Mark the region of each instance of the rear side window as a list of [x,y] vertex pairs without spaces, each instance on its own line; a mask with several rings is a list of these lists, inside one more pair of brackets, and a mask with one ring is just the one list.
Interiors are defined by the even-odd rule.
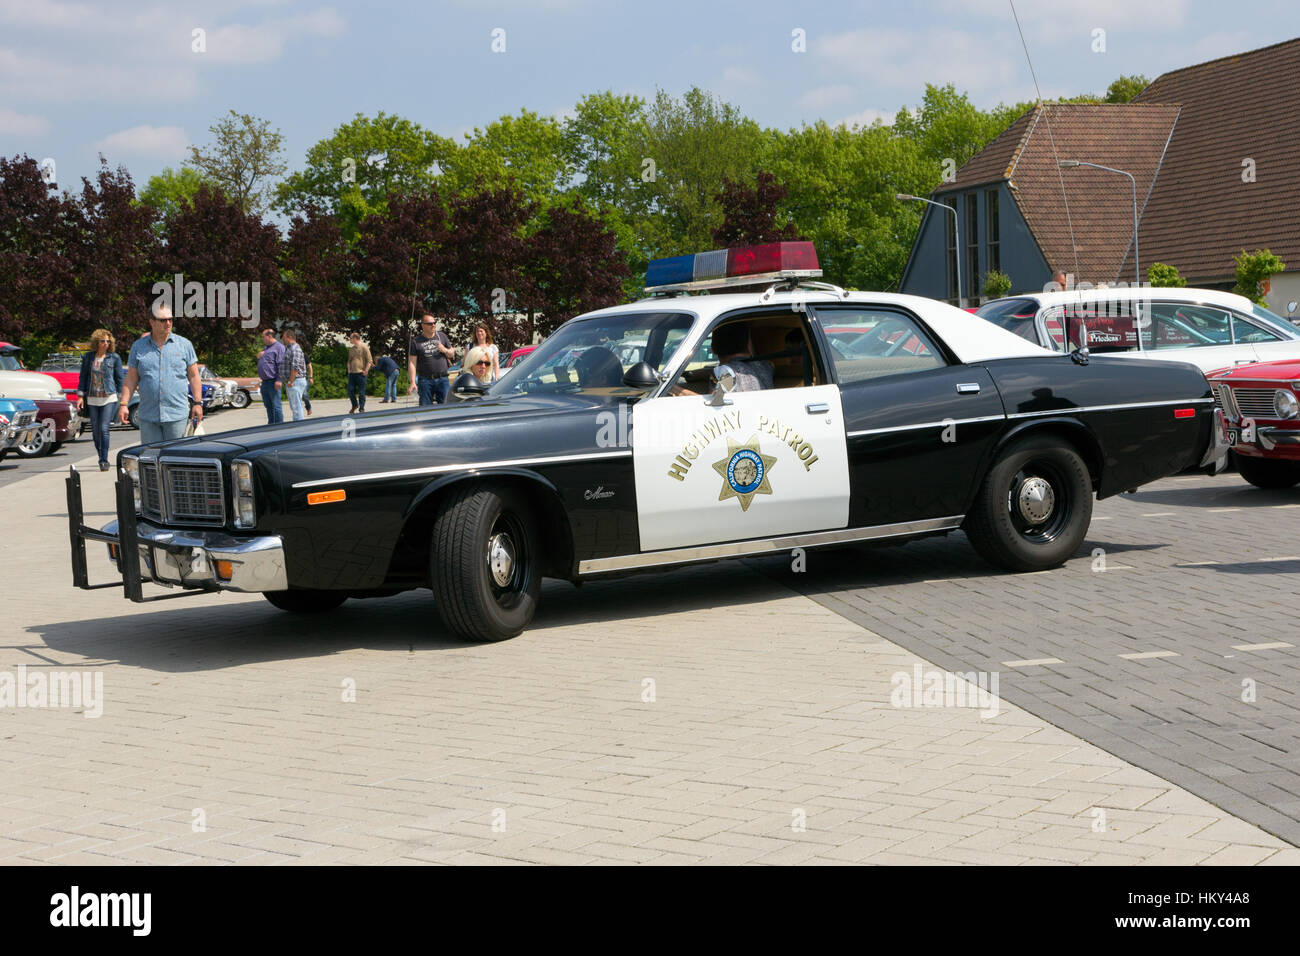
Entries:
[[1142,325],[1143,348],[1153,350],[1169,350],[1228,345],[1233,344],[1231,315],[1224,310],[1208,306],[1168,302],[1155,302],[1151,304],[1151,321]]
[[983,306],[977,310],[976,315],[1035,344],[1040,344],[1035,328],[1034,321],[1039,306],[1033,299],[1008,299],[994,301]]
[[830,345],[830,356],[841,384],[945,366],[946,362],[926,331],[909,314],[887,309],[827,309],[818,311]]

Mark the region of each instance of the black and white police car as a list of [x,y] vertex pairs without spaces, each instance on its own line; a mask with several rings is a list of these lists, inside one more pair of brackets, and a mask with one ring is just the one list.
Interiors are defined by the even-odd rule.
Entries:
[[964,531],[977,551],[996,566],[1025,572],[1057,566],[1078,552],[1089,526],[1093,501],[1222,456],[1225,434],[1204,376],[1191,365],[1057,354],[942,302],[900,294],[849,292],[823,283],[812,244],[784,242],[657,261],[650,266],[646,299],[569,320],[498,383],[485,387],[467,375],[454,384],[463,401],[443,406],[388,409],[356,419],[312,419],[128,449],[119,455],[118,518],[101,531],[81,525],[78,476],[69,476],[74,578],[89,588],[84,541],[106,541],[128,598],[144,601],[147,581],[200,591],[258,591],[284,611],[318,613],[354,599],[429,587],[445,627],[472,640],[517,636],[532,620],[544,575],[575,581],[730,557]]

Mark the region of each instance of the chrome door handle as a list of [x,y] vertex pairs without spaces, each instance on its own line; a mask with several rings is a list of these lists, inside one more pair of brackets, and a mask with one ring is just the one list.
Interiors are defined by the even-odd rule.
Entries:
[[958,383],[956,386],[956,392],[960,394],[975,394],[980,392],[981,388],[978,383]]
[[813,415],[829,413],[829,405],[826,403],[810,403],[806,405],[806,413]]

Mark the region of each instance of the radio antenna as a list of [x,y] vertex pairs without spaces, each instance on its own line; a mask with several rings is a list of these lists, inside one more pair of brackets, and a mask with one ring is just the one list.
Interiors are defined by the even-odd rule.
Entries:
[[[1052,132],[1048,108],[1043,102],[1041,92],[1027,44],[1014,4],[1014,0],[1008,0],[1022,43],[1036,92],[1038,105],[1042,110],[1042,117],[1045,123],[1056,166],[1071,240],[1074,262],[1076,281],[1079,274],[1077,244],[1075,240],[1063,174],[1059,165],[1059,157]],[[1051,263],[1053,270],[1059,268],[1059,264]]]
[[[406,350],[408,368],[409,368],[410,350],[410,345],[413,334],[412,328],[414,324],[415,311],[418,293],[418,283],[422,254],[422,250],[417,250],[417,264],[415,272],[415,280],[411,300],[411,314],[407,330],[407,337],[408,345]],[[409,391],[404,404],[409,405]]]

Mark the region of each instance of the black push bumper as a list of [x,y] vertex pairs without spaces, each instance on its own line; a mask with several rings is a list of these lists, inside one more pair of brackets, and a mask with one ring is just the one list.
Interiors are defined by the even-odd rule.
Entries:
[[[220,530],[171,530],[155,526],[136,517],[132,477],[121,473],[115,484],[117,520],[98,530],[85,526],[80,474],[72,467],[66,483],[73,584],[85,590],[122,586],[125,598],[139,602],[218,591],[261,592],[288,589],[282,539],[277,535],[238,539]],[[120,583],[89,584],[86,541],[102,542],[108,547],[109,557],[121,575]],[[175,593],[145,596],[142,588],[145,582],[184,589]]]

